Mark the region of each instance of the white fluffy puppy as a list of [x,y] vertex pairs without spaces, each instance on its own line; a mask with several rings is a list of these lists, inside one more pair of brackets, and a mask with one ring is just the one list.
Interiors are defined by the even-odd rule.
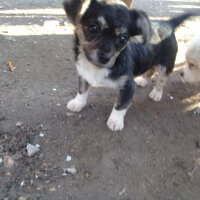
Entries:
[[186,64],[180,74],[182,78],[183,81],[186,82],[192,83],[199,82],[200,84],[200,35],[195,36],[189,45],[187,49],[185,54]]

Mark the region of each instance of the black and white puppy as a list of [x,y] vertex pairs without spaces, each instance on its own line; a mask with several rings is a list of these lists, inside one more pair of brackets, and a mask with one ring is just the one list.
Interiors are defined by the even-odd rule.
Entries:
[[176,18],[168,23],[163,22],[153,25],[154,36],[149,44],[145,45],[129,41],[130,37],[138,35],[142,35],[143,43],[149,42],[152,35],[151,25],[147,16],[144,12],[137,10],[130,10],[123,5],[113,4],[111,0],[104,1],[98,0],[68,0],[64,2],[64,8],[68,16],[75,26],[75,52],[76,66],[79,76],[79,90],[77,96],[67,104],[67,108],[74,112],[78,112],[83,109],[87,102],[89,87],[92,85],[101,85],[119,89],[119,96],[107,121],[108,128],[114,131],[122,130],[124,126],[124,117],[132,101],[135,86],[133,76],[141,75],[157,66],[160,77],[156,85],[151,93],[151,98],[155,100],[160,100],[161,98],[166,76],[173,70],[175,60],[177,51],[177,45],[173,29],[189,16],[185,15]]

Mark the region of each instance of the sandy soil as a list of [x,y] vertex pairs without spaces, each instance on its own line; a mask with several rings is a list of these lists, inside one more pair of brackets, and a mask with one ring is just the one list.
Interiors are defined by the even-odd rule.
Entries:
[[[173,200],[200,200],[200,114],[194,114],[194,110],[200,101],[199,85],[191,86],[182,84],[178,75],[180,69],[184,64],[184,54],[187,44],[200,27],[199,18],[193,18],[183,25],[176,32],[179,45],[179,51],[176,68],[168,81],[162,101],[157,103],[151,101],[147,96],[152,88],[152,84],[143,89],[136,88],[133,104],[125,118],[125,127],[123,131],[114,133],[108,130],[105,123],[111,111],[115,98],[116,92],[109,89],[99,88],[92,89],[88,105],[81,113],[75,114],[69,112],[66,108],[67,102],[76,94],[77,86],[77,76],[74,63],[72,47],[72,26],[67,22],[59,0],[5,0],[0,2],[0,199],[5,200],[19,199],[36,200],[42,199],[55,200]],[[134,0],[134,7],[144,9],[152,19],[166,18],[187,11],[200,11],[200,1],[174,0]],[[26,147],[28,143],[35,145],[40,144],[40,151],[32,157],[27,156]],[[71,167],[77,170],[75,174],[65,173],[66,169]],[[11,73],[7,63],[10,60],[15,68]],[[66,161],[67,154],[72,157],[71,161]],[[17,122],[24,123],[20,126],[16,127]]]

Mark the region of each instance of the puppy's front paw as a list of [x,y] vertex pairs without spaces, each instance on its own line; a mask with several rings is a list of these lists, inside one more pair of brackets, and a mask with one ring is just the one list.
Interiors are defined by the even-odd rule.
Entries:
[[159,91],[154,88],[149,95],[149,98],[157,102],[161,100],[163,92],[162,90]]
[[113,109],[107,122],[107,125],[110,130],[115,131],[121,131],[124,127],[124,116],[126,112],[126,110],[119,110]]
[[67,105],[67,109],[73,112],[80,112],[83,108],[85,105],[81,102],[75,98],[75,99],[70,100]]
[[124,124],[123,120],[120,120],[109,118],[107,122],[107,125],[110,130],[115,131],[120,131],[124,128]]
[[137,77],[135,80],[136,85],[141,87],[145,87],[148,83],[148,80],[141,76],[142,77]]

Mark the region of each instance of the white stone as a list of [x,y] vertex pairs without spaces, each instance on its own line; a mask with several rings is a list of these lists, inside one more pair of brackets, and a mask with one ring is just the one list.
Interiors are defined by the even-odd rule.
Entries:
[[21,187],[23,187],[25,183],[25,181],[23,181],[20,183]]
[[40,135],[40,137],[44,137],[44,133],[40,133],[39,137]]
[[72,174],[76,174],[76,170],[77,171],[74,167],[70,168],[67,168],[67,172],[71,173]]
[[40,148],[40,145],[38,144],[34,145],[38,148]]
[[37,153],[40,149],[37,147],[31,144],[28,144],[27,147],[26,146],[28,156],[30,157]]
[[71,161],[72,157],[69,155],[67,155],[66,160],[67,162]]
[[16,127],[20,127],[24,124],[21,122],[17,122],[16,125]]

